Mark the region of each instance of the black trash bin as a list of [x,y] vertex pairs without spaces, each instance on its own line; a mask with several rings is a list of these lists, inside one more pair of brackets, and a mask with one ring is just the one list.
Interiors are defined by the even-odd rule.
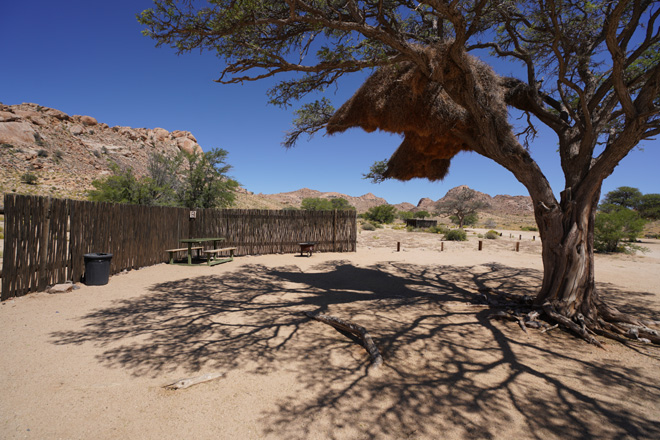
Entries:
[[85,270],[85,285],[103,285],[108,284],[110,268],[110,264],[113,254],[109,253],[91,253],[87,254],[84,254]]

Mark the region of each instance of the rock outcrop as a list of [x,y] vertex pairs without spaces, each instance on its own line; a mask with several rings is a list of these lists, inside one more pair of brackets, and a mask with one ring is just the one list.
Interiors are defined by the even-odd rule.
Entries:
[[[170,132],[162,128],[147,129],[116,126],[110,127],[91,116],[81,115],[70,116],[59,110],[30,103],[9,106],[0,104],[0,192],[44,193],[44,184],[48,189],[47,194],[58,197],[84,198],[88,190],[92,189],[91,181],[110,173],[110,164],[115,163],[121,167],[130,167],[138,177],[146,174],[150,156],[155,153],[173,157],[180,151],[191,153],[201,153],[202,149],[190,132],[177,130]],[[23,183],[20,177],[29,172],[36,174],[41,188]]]
[[[492,197],[487,194],[475,191],[477,200],[483,202],[486,207],[479,211],[501,214],[520,215],[533,215],[533,204],[530,196],[520,196],[498,195]],[[450,189],[443,198],[434,201],[428,198],[421,199],[414,211],[425,210],[431,213],[436,211],[436,205],[441,202],[455,198],[462,189],[470,187],[462,185],[457,187]]]

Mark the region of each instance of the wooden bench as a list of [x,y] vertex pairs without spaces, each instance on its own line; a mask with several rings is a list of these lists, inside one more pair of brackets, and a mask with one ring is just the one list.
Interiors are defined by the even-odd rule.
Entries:
[[303,256],[305,252],[308,254],[308,257],[311,257],[314,250],[314,245],[315,247],[316,242],[305,242],[303,243],[299,243],[301,250],[301,256]]
[[[169,252],[169,264],[173,264],[174,262],[174,254],[177,252],[189,251],[188,250],[187,246],[186,248],[181,248],[165,250],[165,252]],[[197,250],[198,252],[197,253],[199,257],[199,251],[204,248],[200,246],[197,247],[192,247],[191,250]]]
[[[233,261],[234,257],[234,251],[238,248],[234,247],[229,247],[227,248],[223,248],[207,250],[202,251],[207,255],[207,264],[210,266],[227,262]],[[225,252],[229,252],[229,257],[221,259],[216,259],[218,254]]]

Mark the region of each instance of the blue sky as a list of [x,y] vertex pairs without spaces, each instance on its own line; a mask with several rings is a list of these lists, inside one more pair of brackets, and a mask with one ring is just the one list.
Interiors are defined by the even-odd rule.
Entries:
[[[374,161],[388,158],[400,143],[399,136],[382,133],[368,134],[356,129],[333,137],[317,135],[310,142],[303,138],[294,149],[286,150],[280,144],[293,116],[293,109],[282,109],[267,105],[266,90],[274,83],[254,82],[238,85],[221,85],[214,82],[222,68],[222,62],[211,53],[176,56],[170,48],[155,48],[154,41],[143,36],[135,15],[153,4],[148,0],[82,1],[23,0],[19,2],[3,2],[0,15],[0,102],[8,105],[31,102],[61,110],[69,114],[89,115],[109,125],[185,130],[193,133],[204,150],[218,147],[229,151],[228,162],[234,167],[231,173],[245,188],[256,193],[273,193],[293,191],[305,187],[325,192],[332,191],[358,196],[370,192],[392,203],[409,202],[415,204],[424,196],[437,200],[453,187],[464,184],[487,194],[527,195],[525,188],[506,170],[493,162],[474,153],[462,153],[453,160],[449,176],[442,183],[417,179],[409,182],[391,181],[375,185],[361,178]],[[627,156],[603,184],[603,194],[620,186],[633,186],[645,193],[660,193],[658,170],[660,151],[658,140],[647,142]],[[555,136],[549,131],[542,131],[530,150],[557,193],[563,189],[564,181],[557,158]],[[337,90],[333,88],[325,94],[338,107],[356,90],[364,76],[356,75]],[[495,70],[502,74],[514,74],[518,66],[498,65]]]

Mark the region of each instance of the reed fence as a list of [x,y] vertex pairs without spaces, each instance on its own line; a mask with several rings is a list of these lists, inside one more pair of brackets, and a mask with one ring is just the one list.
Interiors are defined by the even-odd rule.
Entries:
[[235,256],[299,252],[299,242],[316,242],[316,252],[352,252],[356,250],[357,230],[355,211],[295,211],[212,209],[196,210],[196,218],[192,218],[188,208],[155,207],[79,201],[20,195],[6,195],[4,201],[5,235],[2,274],[2,300],[44,289],[48,286],[70,280],[78,283],[84,275],[84,253],[108,252],[113,254],[110,266],[110,274],[166,262],[169,258],[164,249],[180,247],[179,239],[205,237],[225,237],[227,246],[237,247]]

